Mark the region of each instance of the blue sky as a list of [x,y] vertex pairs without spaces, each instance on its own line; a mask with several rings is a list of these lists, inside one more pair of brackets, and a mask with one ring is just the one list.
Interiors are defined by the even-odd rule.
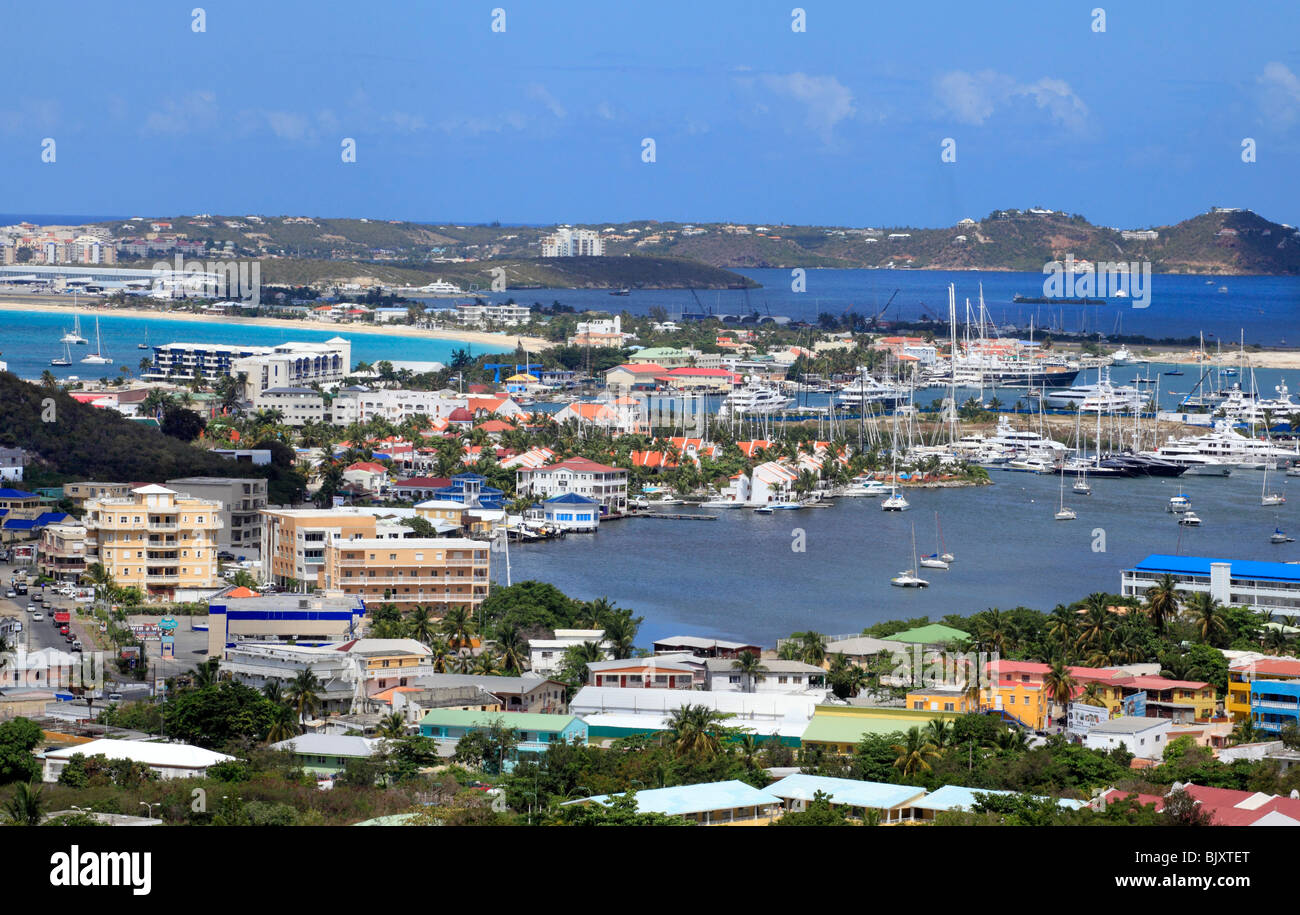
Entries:
[[[0,101],[0,212],[160,215],[186,212],[255,213],[537,223],[611,221],[638,218],[872,225],[945,225],[1001,207],[1041,205],[1082,213],[1098,223],[1132,228],[1177,221],[1216,204],[1250,207],[1275,220],[1300,224],[1300,3],[1253,3],[1239,12],[1219,2],[805,3],[807,32],[791,31],[791,2],[446,2],[146,2],[126,4],[10,4],[5,25],[9,90]],[[191,31],[191,9],[202,3],[207,31]],[[340,161],[344,137],[356,139],[357,162]],[[956,140],[957,162],[939,161],[944,138]],[[1242,163],[1241,142],[1256,140],[1257,162]],[[56,162],[41,162],[41,142],[56,140]],[[494,7],[505,8],[505,33],[491,31]],[[1093,32],[1093,8],[1106,9],[1106,32]],[[645,137],[656,142],[656,162],[640,159]]]

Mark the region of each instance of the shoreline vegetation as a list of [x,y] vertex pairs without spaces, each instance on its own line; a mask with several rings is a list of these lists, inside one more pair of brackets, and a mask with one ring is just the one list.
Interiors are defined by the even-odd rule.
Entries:
[[[430,339],[514,349],[520,342],[532,352],[547,349],[555,344],[540,337],[469,330],[439,330],[418,328],[403,324],[377,325],[323,321],[307,318],[287,318],[222,316],[219,321],[224,324],[293,328],[339,334],[361,334]],[[91,305],[78,302],[75,309],[79,312],[148,320],[161,320],[212,323],[212,316],[190,312],[132,308],[105,307],[92,301]],[[22,312],[60,313],[73,310],[73,304],[28,303],[0,301],[0,312]]]

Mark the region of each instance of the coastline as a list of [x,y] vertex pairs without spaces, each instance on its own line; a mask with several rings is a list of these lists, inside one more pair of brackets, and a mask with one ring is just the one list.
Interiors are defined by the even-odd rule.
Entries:
[[[284,328],[300,327],[305,330],[335,333],[344,336],[358,333],[442,340],[514,349],[520,342],[532,352],[551,348],[553,342],[531,336],[468,330],[438,330],[418,328],[407,325],[386,325],[348,324],[312,319],[282,319],[267,317],[246,317],[220,316],[221,323]],[[86,313],[149,320],[211,322],[214,317],[187,312],[160,311],[140,308],[108,308],[96,305],[77,304],[76,311]],[[0,300],[0,312],[20,311],[50,313],[72,311],[72,304],[27,303]]]

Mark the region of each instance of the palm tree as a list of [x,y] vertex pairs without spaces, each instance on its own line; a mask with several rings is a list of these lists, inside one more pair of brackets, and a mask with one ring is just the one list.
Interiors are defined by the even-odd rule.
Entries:
[[453,653],[447,641],[440,637],[435,637],[430,644],[432,666],[435,673],[448,673],[448,659]]
[[529,650],[527,642],[522,638],[518,629],[513,627],[509,627],[502,630],[495,641],[495,645],[506,673],[513,676],[519,675],[528,663]]
[[1062,709],[1072,700],[1077,684],[1069,669],[1062,660],[1053,661],[1050,668],[1044,675],[1043,686],[1049,702],[1056,702]]
[[1092,595],[1085,601],[1084,612],[1080,625],[1077,643],[1080,648],[1103,648],[1107,637],[1114,624],[1114,618],[1108,608],[1103,594],[1100,601],[1094,600]]
[[1145,592],[1146,602],[1145,609],[1158,633],[1163,634],[1167,622],[1178,615],[1180,598],[1174,577],[1166,572]]
[[492,676],[500,674],[502,671],[499,657],[495,652],[488,650],[484,650],[473,660],[473,669],[475,674]]
[[674,710],[668,720],[668,736],[676,757],[693,756],[706,761],[715,758],[721,751],[722,744],[718,732],[724,721],[730,716],[704,705],[686,705]]
[[471,613],[465,606],[456,606],[448,609],[440,623],[439,628],[441,632],[447,639],[452,648],[457,651],[472,647],[472,639],[476,628],[473,622]]
[[323,686],[312,669],[303,669],[289,684],[288,696],[291,707],[297,712],[299,722],[304,722],[321,708],[321,700],[318,690]]
[[997,733],[995,737],[996,744],[999,750],[1005,752],[1016,752],[1025,750],[1029,745],[1024,731],[1019,728],[1004,728]]
[[870,684],[870,678],[867,672],[857,665],[849,661],[844,654],[838,652],[831,655],[827,679],[836,696],[840,698],[848,698],[855,697]]
[[1095,681],[1091,681],[1085,685],[1082,692],[1079,697],[1078,701],[1083,704],[1098,707],[1106,707],[1107,705],[1102,690],[1101,685]]
[[936,749],[942,750],[950,743],[953,731],[952,725],[947,720],[937,718],[929,721],[926,730],[926,736]]
[[1230,738],[1233,743],[1238,745],[1252,743],[1257,740],[1258,734],[1251,719],[1246,719],[1237,724],[1232,733]]
[[11,824],[23,826],[38,826],[44,818],[44,808],[43,787],[21,782],[16,785],[14,793],[4,806]]
[[589,678],[588,664],[605,660],[605,653],[598,643],[591,641],[585,641],[579,644],[569,646],[565,651],[564,666],[568,671],[572,681],[585,684]]
[[941,754],[937,747],[924,736],[919,728],[914,726],[908,730],[904,737],[904,743],[891,745],[891,749],[897,754],[893,767],[901,769],[904,777],[909,777],[918,772],[931,770],[930,760],[938,758]]
[[814,631],[809,631],[801,634],[801,657],[804,662],[820,667],[826,659],[826,640],[822,634]]
[[1214,645],[1227,629],[1220,602],[1208,592],[1195,592],[1186,599],[1184,607],[1185,612],[1190,619],[1200,641],[1205,644]]
[[287,706],[282,705],[277,708],[276,716],[268,731],[266,740],[268,744],[279,743],[297,736],[300,732],[300,726],[294,719],[293,710]]
[[215,685],[218,679],[218,672],[221,659],[213,657],[198,665],[195,670],[193,681],[195,688],[201,689]]
[[635,648],[634,643],[638,629],[638,624],[632,616],[630,611],[620,609],[606,617],[604,624],[603,640],[608,646],[613,659],[620,660],[630,658]]
[[755,692],[757,681],[763,679],[762,674],[767,673],[769,670],[759,656],[749,651],[742,651],[736,659],[732,661],[731,669],[740,673],[744,692]]
[[406,722],[400,712],[394,712],[383,717],[378,725],[378,732],[381,737],[391,739],[398,739],[405,736],[407,732]]
[[437,625],[428,608],[422,605],[417,605],[407,620],[407,627],[411,637],[426,645],[430,643],[437,629]]

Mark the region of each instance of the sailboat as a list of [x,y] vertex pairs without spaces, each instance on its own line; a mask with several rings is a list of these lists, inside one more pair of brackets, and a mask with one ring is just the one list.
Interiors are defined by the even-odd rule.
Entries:
[[894,456],[892,477],[891,484],[891,495],[880,504],[883,511],[902,511],[908,508],[909,504],[905,498],[897,492],[897,471],[896,452]]
[[890,579],[891,585],[904,588],[921,588],[928,587],[929,582],[916,576],[915,571],[918,566],[916,554],[915,535],[915,528],[914,523],[912,529],[913,567]]
[[1064,473],[1060,477],[1060,502],[1058,511],[1054,514],[1054,518],[1059,521],[1068,520],[1075,520],[1077,516],[1076,512],[1072,509],[1065,507],[1063,502],[1064,486]]
[[151,348],[148,342],[148,331],[146,326],[145,334],[145,338],[143,342],[137,344],[137,348],[141,350],[147,350]]
[[941,526],[937,510],[935,513],[938,543],[938,551],[926,557],[922,557],[919,564],[923,567],[947,570],[951,562],[955,561],[954,556],[945,550],[943,540]]
[[1261,505],[1266,506],[1271,506],[1284,504],[1286,500],[1284,495],[1278,492],[1269,493],[1267,487],[1268,477],[1268,473],[1270,461],[1264,462],[1264,473],[1261,491]]
[[98,317],[96,317],[96,351],[83,357],[79,362],[86,364],[106,365],[114,363],[112,359],[103,355],[101,338]]
[[51,366],[70,366],[72,363],[70,355],[70,348],[68,344],[64,342],[64,356],[55,358],[50,361]]
[[88,344],[88,340],[80,334],[79,315],[74,312],[74,327],[73,331],[65,333],[60,340],[62,343],[74,345],[84,345]]
[[1081,476],[1076,479],[1072,487],[1072,491],[1085,495],[1091,495],[1091,487],[1087,481],[1087,468],[1085,464]]
[[1281,527],[1276,527],[1274,532],[1270,536],[1270,542],[1274,544],[1281,544],[1294,542],[1294,538],[1287,535]]

